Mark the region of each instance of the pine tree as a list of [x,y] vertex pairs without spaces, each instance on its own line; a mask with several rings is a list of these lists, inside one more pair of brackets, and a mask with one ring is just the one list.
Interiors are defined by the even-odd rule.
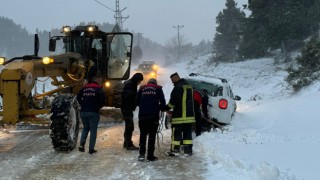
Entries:
[[0,40],[1,38],[0,45],[0,56],[6,56],[7,59],[17,56],[22,56],[28,54],[32,54],[33,52],[33,35],[30,35],[28,31],[24,28],[23,28],[19,25],[13,22],[13,20],[4,17],[0,17]]
[[315,38],[312,38],[302,50],[301,55],[296,58],[298,64],[298,68],[294,69],[295,68],[289,68],[288,71],[289,74],[286,80],[292,85],[295,91],[297,91],[301,89],[301,88],[310,84],[314,81],[320,79],[320,40]]
[[215,54],[213,59],[216,61],[230,61],[234,60],[237,56],[237,49],[239,45],[240,41],[240,36],[239,32],[241,28],[241,25],[240,20],[244,18],[245,18],[245,13],[235,6],[237,6],[237,5],[234,0],[227,0],[225,6],[226,4],[226,8],[221,11],[216,18],[216,21],[218,25],[216,29],[216,33],[214,38],[214,42],[215,51],[214,49]]
[[244,26],[241,33],[242,37],[237,53],[238,53],[239,58],[244,59],[257,58],[265,56],[267,52],[268,46],[269,45],[266,45],[265,37],[264,32],[265,34],[264,26],[261,25],[259,21],[257,22],[256,23],[256,19],[250,18],[248,18],[243,21]]
[[315,0],[264,0],[249,0],[248,8],[252,13],[246,20],[246,32],[244,35],[244,41],[240,48],[240,54],[247,57],[254,45],[255,38],[257,47],[254,58],[257,55],[265,55],[266,51],[270,49],[276,49],[281,48],[283,54],[287,58],[287,53],[301,43],[306,38],[315,32],[315,29],[318,29],[319,25],[319,1]]

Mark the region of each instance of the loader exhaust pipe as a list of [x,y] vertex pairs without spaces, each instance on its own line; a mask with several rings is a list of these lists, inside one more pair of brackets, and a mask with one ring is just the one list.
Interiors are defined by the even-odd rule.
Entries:
[[35,34],[34,39],[34,56],[38,57],[39,47],[39,39],[38,34]]

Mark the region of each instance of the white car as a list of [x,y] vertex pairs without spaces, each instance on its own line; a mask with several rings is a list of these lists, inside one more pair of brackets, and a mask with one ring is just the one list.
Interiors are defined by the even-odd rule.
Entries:
[[233,115],[237,108],[236,101],[241,100],[241,97],[233,94],[232,90],[226,79],[202,75],[195,73],[191,73],[188,77],[184,77],[193,87],[201,90],[206,89],[208,92],[209,99],[208,108],[208,113],[210,118],[218,123],[223,125],[230,124]]

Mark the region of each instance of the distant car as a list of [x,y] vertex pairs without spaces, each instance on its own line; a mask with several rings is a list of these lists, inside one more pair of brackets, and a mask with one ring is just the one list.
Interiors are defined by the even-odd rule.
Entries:
[[241,100],[241,97],[233,94],[232,90],[226,79],[207,76],[194,73],[191,73],[189,76],[184,78],[195,88],[202,90],[205,89],[208,91],[209,100],[208,107],[208,113],[211,119],[223,125],[230,124],[233,115],[237,108],[236,101]]
[[146,60],[144,61],[138,65],[138,69],[135,71],[142,73],[144,77],[144,81],[141,83],[144,84],[151,78],[153,78],[157,79],[158,66],[154,61]]

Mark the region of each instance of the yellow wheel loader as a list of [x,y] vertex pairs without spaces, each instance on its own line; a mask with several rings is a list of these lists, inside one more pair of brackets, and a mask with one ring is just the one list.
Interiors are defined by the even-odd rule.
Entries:
[[[0,112],[0,123],[14,125],[41,114],[50,114],[50,135],[54,149],[62,151],[69,151],[74,149],[77,143],[79,127],[79,112],[80,108],[75,96],[88,79],[96,76],[101,77],[104,81],[104,88],[107,98],[104,106],[120,107],[120,97],[122,81],[128,79],[130,74],[132,43],[132,34],[127,32],[114,32],[108,33],[101,31],[97,26],[88,25],[84,26],[78,26],[73,29],[69,26],[64,26],[61,32],[63,35],[50,37],[49,44],[49,51],[53,53],[56,51],[57,45],[63,45],[62,53],[53,55],[46,57],[38,57],[39,43],[38,35],[35,35],[34,54],[20,57],[15,57],[6,61],[5,57],[0,57],[0,62],[2,70],[0,74],[0,92],[3,108]],[[57,88],[41,94],[33,94],[32,90],[35,86],[37,79],[41,77],[48,77],[52,80],[51,85]],[[34,100],[45,97],[51,95],[55,96],[49,109],[35,105]]]

